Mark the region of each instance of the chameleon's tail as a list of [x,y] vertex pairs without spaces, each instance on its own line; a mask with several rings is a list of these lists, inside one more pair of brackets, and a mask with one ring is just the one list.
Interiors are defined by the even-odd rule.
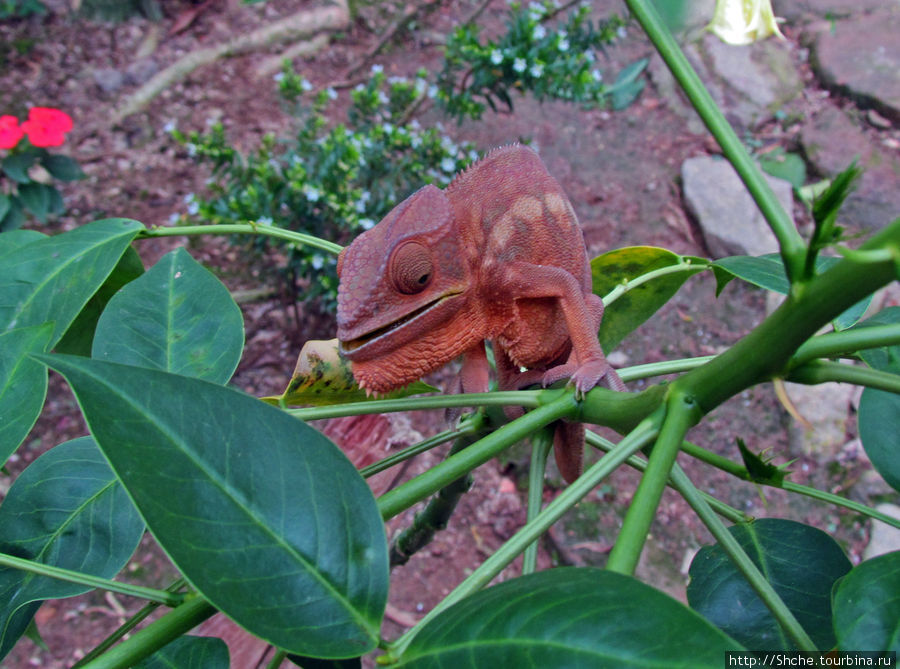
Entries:
[[554,440],[554,452],[557,465],[563,478],[567,483],[571,483],[581,475],[583,469],[585,434],[585,428],[583,423],[563,421],[557,421],[555,425]]

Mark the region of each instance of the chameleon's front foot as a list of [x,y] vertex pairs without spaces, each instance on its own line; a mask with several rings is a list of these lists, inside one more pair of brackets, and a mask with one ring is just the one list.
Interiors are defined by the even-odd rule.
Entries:
[[542,384],[546,387],[561,379],[570,377],[569,383],[575,387],[576,397],[581,399],[602,380],[606,378],[606,383],[611,389],[622,392],[626,391],[624,384],[616,372],[604,358],[588,360],[581,364],[573,363],[568,363],[551,368],[543,375]]

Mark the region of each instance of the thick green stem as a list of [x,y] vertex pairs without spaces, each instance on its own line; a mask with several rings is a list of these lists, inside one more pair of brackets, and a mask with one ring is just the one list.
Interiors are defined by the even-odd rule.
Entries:
[[276,227],[250,223],[242,224],[201,225],[173,227],[153,227],[141,232],[137,238],[147,238],[173,236],[251,234],[268,236],[303,245],[311,246],[335,254],[339,254],[343,247],[332,242],[311,235]]
[[693,370],[712,360],[715,356],[703,356],[642,364],[620,369],[618,371],[620,378],[625,382],[662,375],[679,373]]
[[816,651],[816,646],[794,616],[737,541],[710,507],[700,493],[679,466],[675,465],[671,472],[673,481],[677,484],[682,495],[736,566],[763,601],[780,625],[797,644],[801,650]]
[[[536,433],[532,438],[532,449],[529,472],[529,480],[526,523],[533,521],[540,513],[543,500],[544,477],[548,455],[553,444],[554,433],[552,429],[548,427]],[[537,560],[538,540],[534,540],[524,551],[522,566],[522,574],[528,574],[534,572],[537,566]]]
[[185,600],[182,604],[99,657],[84,665],[84,669],[127,669],[135,665],[172,641],[186,633],[217,612],[207,601],[197,595]]
[[673,389],[666,401],[664,419],[660,433],[649,456],[647,467],[626,514],[622,527],[608,561],[607,568],[620,573],[631,575],[636,567],[659,503],[686,432],[698,419],[697,407],[692,397]]
[[788,381],[810,385],[831,382],[844,382],[900,394],[900,375],[865,367],[839,363],[830,361],[814,360],[792,370],[786,377]]
[[671,34],[650,0],[626,0],[627,5],[650,39],[697,112],[735,169],[777,238],[788,277],[792,283],[802,278],[806,250],[805,245],[791,218],[781,205],[773,191],[729,124]]
[[586,471],[563,491],[539,513],[537,517],[521,529],[482,564],[409,631],[392,644],[390,654],[399,656],[419,631],[438,614],[453,604],[484,587],[533,542],[539,538],[545,531],[631,456],[654,439],[663,413],[659,411],[643,421],[618,444],[615,448]]
[[814,337],[799,347],[790,362],[790,367],[796,367],[818,358],[832,358],[854,353],[861,350],[900,344],[900,324],[890,324],[886,325],[876,325],[828,333]]
[[50,565],[40,563],[6,554],[0,553],[0,566],[16,569],[47,577],[93,588],[97,588],[128,596],[140,598],[172,607],[177,606],[183,601],[184,596],[180,594],[146,587],[119,582]]
[[573,392],[565,392],[552,401],[503,426],[430,470],[386,493],[378,499],[378,506],[384,520],[392,517],[489,460],[513,444],[523,439],[550,422],[573,414],[577,409]]

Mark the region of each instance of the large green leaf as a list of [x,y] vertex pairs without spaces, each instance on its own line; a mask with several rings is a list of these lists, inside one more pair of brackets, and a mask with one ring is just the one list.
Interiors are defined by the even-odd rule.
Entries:
[[[900,344],[862,350],[859,355],[868,366],[879,370],[900,369]],[[889,307],[880,311],[869,318],[857,324],[854,328],[862,328],[877,325],[893,325],[900,324],[900,307]]]
[[57,354],[41,358],[69,380],[95,438],[157,539],[183,574],[210,602],[254,634],[292,653],[324,657],[353,657],[376,646],[388,588],[387,547],[383,524],[371,491],[346,457],[321,433],[281,411],[241,392],[204,381],[154,370]]
[[[35,460],[14,482],[0,508],[0,551],[37,562],[107,578],[114,576],[130,559],[144,531],[144,524],[91,437],[83,437],[57,446]],[[43,600],[77,595],[89,591],[88,587],[12,569],[0,568],[0,658],[6,655],[25,630]]]
[[659,276],[630,290],[619,297],[606,308],[600,329],[599,336],[602,348],[607,352],[615,348],[623,339],[651,316],[676,293],[683,283],[691,276],[707,268],[704,260],[696,258],[679,256],[665,249],[646,246],[639,246],[614,250],[594,258],[591,262],[593,292],[603,298],[621,284],[654,270],[681,265],[683,270]]
[[[761,256],[734,256],[717,260],[713,266],[718,285],[717,293],[733,278],[736,277],[765,289],[782,294],[788,294],[790,287],[781,257],[777,254],[769,254]],[[847,309],[832,321],[835,329],[841,330],[851,327],[862,317],[871,302],[871,295]],[[821,273],[840,261],[840,258],[818,256],[815,265],[817,273]]]
[[4,464],[11,454],[15,451],[31,429],[40,414],[47,391],[47,374],[44,366],[28,357],[31,353],[45,352],[52,330],[52,324],[44,324],[0,333],[0,467]]
[[73,159],[67,156],[60,154],[48,154],[41,160],[41,164],[49,172],[52,177],[61,181],[73,181],[85,178],[85,174],[79,164]]
[[[865,451],[874,467],[891,487],[900,491],[900,423],[900,394],[869,388],[865,388],[860,399],[858,414],[858,427],[860,439]],[[900,374],[900,366],[891,371]]]
[[0,235],[0,269],[5,263],[4,258],[11,255],[24,246],[48,237],[39,231],[33,230],[22,229],[10,231]]
[[143,274],[144,267],[140,257],[133,246],[129,245],[108,277],[84,307],[57,344],[54,350],[60,353],[68,353],[90,357],[98,320],[112,297],[124,286]]
[[222,283],[183,249],[178,249],[163,257],[147,273],[124,288],[111,299],[98,324],[93,347],[92,358],[163,370],[220,383],[227,383],[237,366],[243,349],[244,332],[241,312]]
[[[730,528],[731,533],[764,575],[820,650],[831,648],[835,641],[831,625],[830,593],[835,582],[850,570],[851,564],[839,546],[830,536],[818,529],[792,521],[780,519],[761,519],[749,524],[736,525]],[[687,595],[690,606],[748,648],[756,649],[787,650],[795,648],[793,643],[779,626],[770,612],[721,547],[716,545],[702,548],[692,562]]]
[[182,636],[171,642],[148,658],[135,665],[135,669],[221,669],[229,667],[230,661],[228,646],[220,639],[213,637]]
[[441,613],[418,633],[396,666],[415,669],[451,667],[455,669],[493,667],[589,667],[593,669],[638,667],[697,668],[721,668],[726,650],[739,650],[741,646],[674,599],[628,576],[592,568],[557,568],[509,580],[462,600]]
[[130,243],[143,227],[139,222],[126,219],[108,219],[84,225],[66,233],[38,240],[20,247],[15,253],[2,256],[0,264],[0,331],[52,322],[56,323],[50,343],[51,347],[59,340],[90,298],[103,283],[116,265]]
[[857,566],[837,584],[834,594],[834,626],[839,650],[857,650],[862,649],[892,651],[900,654],[900,550],[870,559]]

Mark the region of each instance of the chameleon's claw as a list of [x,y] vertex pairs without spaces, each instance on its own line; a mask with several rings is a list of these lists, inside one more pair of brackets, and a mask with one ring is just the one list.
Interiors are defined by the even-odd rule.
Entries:
[[601,360],[590,360],[581,365],[577,365],[569,363],[552,368],[545,373],[542,383],[546,387],[563,378],[569,377],[569,385],[574,385],[576,399],[580,400],[604,378],[611,389],[624,392],[626,388],[616,372],[605,359]]

